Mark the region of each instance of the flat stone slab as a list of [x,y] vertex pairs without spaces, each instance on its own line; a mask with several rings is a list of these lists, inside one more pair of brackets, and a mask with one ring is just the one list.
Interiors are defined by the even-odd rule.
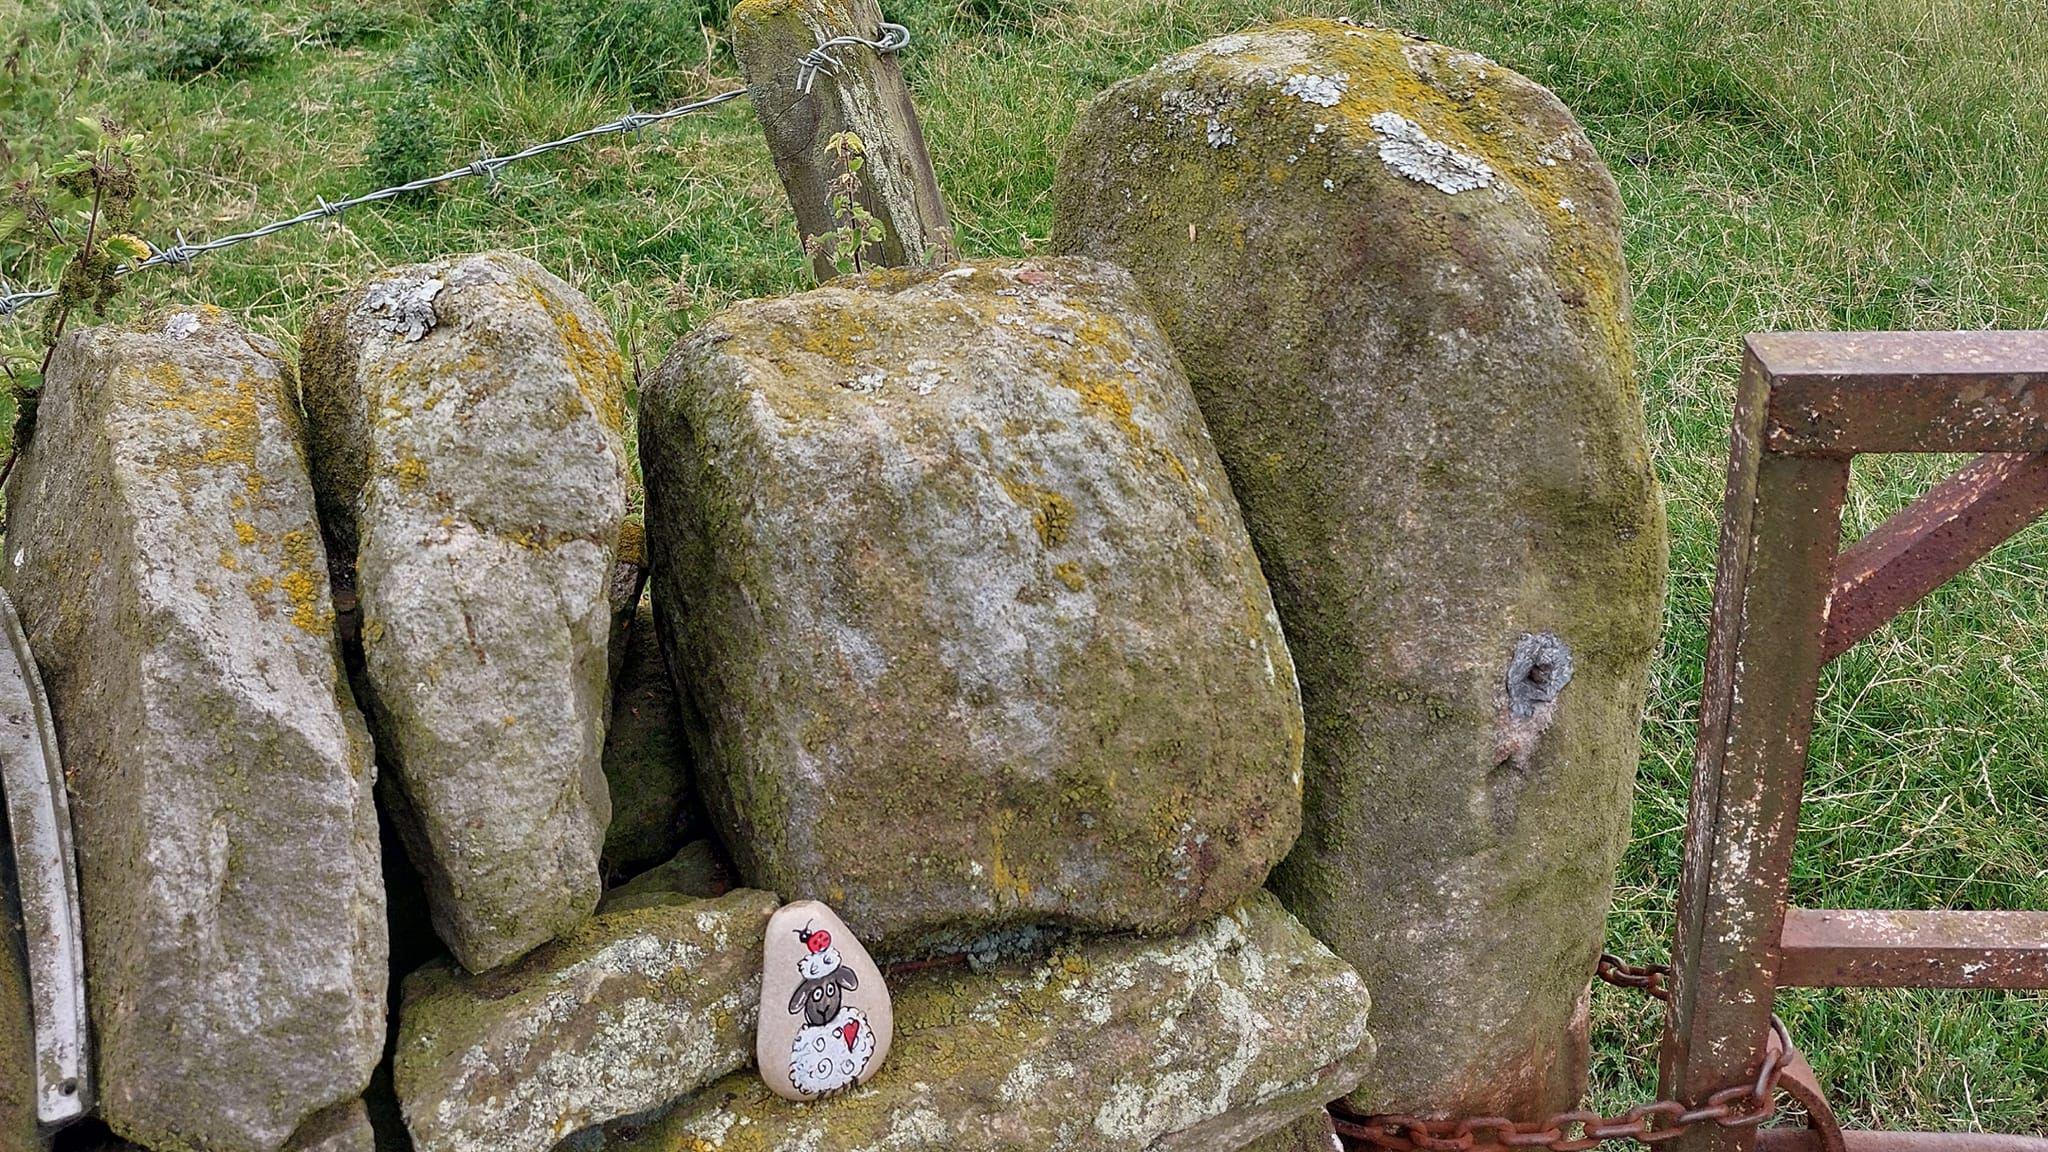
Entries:
[[1263,893],[1179,936],[1152,940],[1123,936],[1077,940],[1043,961],[1004,963],[988,970],[928,969],[897,979],[893,995],[898,1032],[891,1061],[869,1084],[830,1100],[799,1107],[773,1094],[751,1070],[728,1077],[652,1122],[621,1123],[580,1146],[626,1152],[835,1152],[884,1148],[897,1152],[1203,1152],[1236,1148],[1285,1126],[1355,1086],[1373,1060],[1362,985],[1354,972],[1306,933],[1269,895]]
[[668,1104],[752,1061],[761,976],[763,932],[778,901],[769,893],[739,889],[715,900],[683,902],[604,913],[510,965],[475,977],[440,962],[406,978],[394,1070],[396,1087],[417,1152],[542,1152],[580,1129]]

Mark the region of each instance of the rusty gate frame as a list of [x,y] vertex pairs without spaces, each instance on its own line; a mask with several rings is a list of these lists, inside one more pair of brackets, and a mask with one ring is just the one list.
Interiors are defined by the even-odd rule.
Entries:
[[[1767,1057],[1775,992],[1784,985],[2048,989],[2048,912],[1820,911],[1787,908],[1787,887],[1822,666],[2048,511],[2048,331],[1940,333],[1780,333],[1749,336],[1737,398],[1672,962],[1674,970],[1660,1063],[1660,1097],[1698,1106],[1710,1093],[1758,1074]],[[1673,1135],[1672,1152],[1903,1152],[2048,1149],[2048,1140],[2002,1135],[1832,1131],[1831,1116],[1809,1129],[1767,1129],[1706,1125]],[[1837,550],[1852,458],[1864,453],[1985,453],[1847,549]]]

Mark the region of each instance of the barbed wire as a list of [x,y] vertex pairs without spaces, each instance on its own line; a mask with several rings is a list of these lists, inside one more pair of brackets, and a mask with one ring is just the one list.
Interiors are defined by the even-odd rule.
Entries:
[[892,54],[906,48],[910,41],[910,32],[904,25],[886,22],[879,23],[877,40],[849,34],[837,36],[824,41],[798,59],[797,88],[801,94],[808,95],[812,90],[820,72],[836,75],[840,62],[832,51],[841,47],[864,46],[880,54]]
[[[316,205],[291,217],[277,220],[259,227],[197,243],[188,242],[182,230],[175,231],[175,244],[163,248],[145,240],[151,251],[146,258],[117,267],[111,275],[123,277],[145,269],[167,265],[188,266],[195,257],[248,242],[321,219],[338,218],[348,209],[475,177],[493,184],[497,172],[506,166],[605,135],[629,133],[706,110],[747,95],[743,87],[653,113],[628,112],[624,117],[503,156],[483,157],[463,167],[334,202],[316,196]],[[809,95],[819,72],[836,74],[840,62],[832,53],[842,47],[863,46],[885,55],[899,52],[909,45],[910,35],[904,25],[882,22],[877,40],[845,34],[825,40],[797,60],[798,88]],[[17,291],[0,275],[0,319],[14,315],[27,305],[56,295],[55,287]]]

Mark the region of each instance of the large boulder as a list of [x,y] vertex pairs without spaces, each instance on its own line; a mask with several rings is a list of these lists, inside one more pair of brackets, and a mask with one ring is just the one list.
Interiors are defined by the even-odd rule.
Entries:
[[683,731],[674,681],[669,674],[656,632],[652,607],[643,597],[624,636],[603,760],[611,804],[611,818],[602,851],[606,875],[633,874],[668,859],[686,842],[694,803],[687,739]]
[[36,429],[7,488],[10,528],[1,578],[17,602],[47,688],[72,789],[101,1116],[120,1134],[146,1146],[225,1152],[275,1152],[310,1114],[360,1095],[383,1048],[386,950],[371,742],[351,697],[335,641],[327,565],[302,449],[291,372],[274,346],[208,309],[165,313],[135,327],[83,330],[61,340],[45,382]]
[[577,924],[600,895],[599,855],[610,811],[600,760],[607,718],[610,585],[627,494],[622,365],[604,321],[576,291],[523,257],[495,252],[398,269],[318,314],[304,336],[302,372],[314,478],[339,560],[354,567],[370,713],[393,785],[386,792],[428,893],[436,928],[462,965],[478,971],[502,964]]
[[764,930],[778,901],[769,893],[739,889],[713,901],[690,901],[602,914],[513,964],[479,976],[464,975],[445,963],[431,965],[406,980],[394,1067],[396,1087],[417,1152],[542,1152],[584,1127],[663,1106],[751,1062],[760,991]]
[[614,1152],[795,1152],[825,1149],[882,1149],[903,1152],[1209,1152],[1241,1147],[1314,1111],[1356,1084],[1372,1061],[1364,987],[1355,974],[1286,914],[1269,894],[1262,894],[1178,937],[1151,940],[1122,936],[1077,940],[1044,961],[1004,963],[988,970],[930,969],[891,981],[898,1040],[888,1065],[866,1086],[824,1102],[796,1108],[770,1092],[751,1069],[717,1083],[656,1121],[614,1125],[603,1145]]
[[701,788],[747,883],[830,903],[881,953],[1038,921],[1167,932],[1214,914],[1258,886],[1298,833],[1300,721],[1292,667],[1226,478],[1174,360],[1125,273],[1087,260],[1049,260],[858,276],[800,296],[738,305],[686,340],[645,388],[640,437],[656,607],[696,733]]
[[1379,1003],[1384,1060],[1354,1104],[1367,1111],[1531,1115],[1569,1106],[1584,1085],[1583,1003],[1628,822],[1642,708],[1662,603],[1667,537],[1634,375],[1617,188],[1573,118],[1550,92],[1477,55],[1376,28],[1307,20],[1208,42],[1106,92],[1086,110],[1065,149],[1055,187],[1055,247],[1120,263],[1134,272],[1186,367],[1259,549],[1298,666],[1308,723],[1304,835],[1272,884],[1307,926],[1360,969]]

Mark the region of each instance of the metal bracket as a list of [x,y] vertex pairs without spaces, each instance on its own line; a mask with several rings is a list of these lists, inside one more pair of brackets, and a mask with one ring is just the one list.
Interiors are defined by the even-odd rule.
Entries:
[[17,876],[27,956],[37,1062],[37,1116],[44,1125],[57,1125],[83,1116],[91,1100],[90,1062],[80,909],[67,794],[55,730],[27,637],[11,599],[0,591],[0,626],[7,642],[0,646],[0,795],[4,800]]

